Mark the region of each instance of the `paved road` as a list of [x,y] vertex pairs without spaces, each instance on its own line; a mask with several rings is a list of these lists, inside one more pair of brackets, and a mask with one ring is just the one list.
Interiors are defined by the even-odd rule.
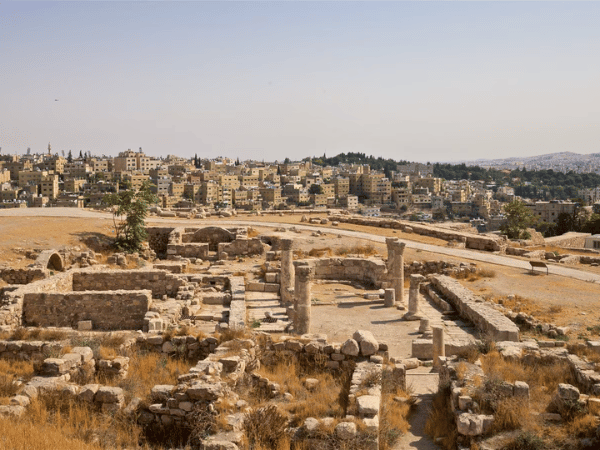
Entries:
[[[250,219],[240,220],[181,219],[151,217],[147,220],[149,224],[176,224],[180,226],[201,226],[220,225],[243,226],[282,227],[289,228],[293,226],[297,229],[309,231],[320,230],[324,232],[339,234],[345,236],[369,240],[374,242],[385,243],[385,237],[373,234],[336,228],[329,226],[325,227],[321,226],[294,224],[273,221],[267,222],[255,222]],[[530,266],[528,262],[521,259],[479,251],[446,247],[405,240],[408,248],[493,264],[529,270]],[[5,217],[63,217],[86,218],[112,218],[112,214],[85,209],[71,208],[19,208],[0,210],[0,221]],[[600,275],[558,264],[548,263],[549,273],[589,282],[600,283]]]

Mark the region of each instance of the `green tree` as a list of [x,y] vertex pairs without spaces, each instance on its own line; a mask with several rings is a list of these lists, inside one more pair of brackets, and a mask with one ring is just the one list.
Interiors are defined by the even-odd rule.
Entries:
[[501,227],[501,231],[507,235],[511,239],[528,239],[531,235],[525,230],[533,224],[533,217],[529,209],[525,204],[525,203],[519,200],[515,200],[505,206],[505,214],[508,222]]
[[131,189],[126,190],[104,196],[103,201],[106,204],[113,207],[113,218],[116,232],[115,247],[121,250],[131,252],[140,251],[143,242],[147,239],[147,233],[145,225],[145,219],[148,213],[148,209],[150,205],[158,201],[157,197],[151,192],[149,181],[145,181],[137,192]]
[[72,151],[70,150],[69,150],[67,158],[68,163],[72,163],[73,161]]
[[319,194],[323,194],[323,187],[319,184],[312,184],[309,189],[309,193],[318,195]]

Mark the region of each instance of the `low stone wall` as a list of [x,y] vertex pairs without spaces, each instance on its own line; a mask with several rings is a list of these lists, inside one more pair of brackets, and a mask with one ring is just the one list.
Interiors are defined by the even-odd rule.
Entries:
[[169,236],[171,232],[176,228],[173,227],[147,227],[146,229],[148,233],[148,240],[150,248],[158,255],[162,258],[166,257],[167,251],[167,245],[169,241]]
[[224,252],[231,256],[260,255],[266,251],[260,239],[256,238],[237,238],[235,241],[227,243],[218,243],[218,253],[220,254]]
[[151,290],[126,291],[118,290],[116,291],[97,291],[54,293],[28,293],[24,295],[23,310],[23,319],[26,325],[41,326],[75,327],[80,320],[91,320],[94,329],[104,330],[119,329],[142,329],[144,324],[144,317],[152,302]]
[[0,359],[16,360],[30,360],[41,361],[51,355],[59,355],[67,345],[54,341],[12,341],[0,340]]
[[179,288],[187,283],[184,279],[163,270],[153,270],[142,269],[138,270],[85,271],[73,272],[72,291],[101,291],[110,289],[113,290],[137,290],[141,288],[147,289],[152,291],[152,297],[156,298],[160,298],[164,296],[173,297],[177,295]]
[[466,248],[490,251],[499,251],[506,246],[506,242],[503,238],[495,236],[485,236],[446,229],[424,224],[413,222],[390,219],[369,218],[357,216],[331,215],[330,220],[342,223],[347,223],[384,228],[397,229],[422,235],[434,237],[448,241],[459,241],[466,240]]
[[166,252],[167,256],[178,255],[183,257],[194,258],[198,258],[205,259],[208,257],[209,247],[209,243],[189,243],[185,244],[168,244]]
[[0,269],[0,278],[9,284],[28,284],[34,281],[40,280],[49,277],[50,271],[40,266],[26,268],[22,269],[6,268]]
[[22,322],[23,306],[23,301],[25,294],[32,293],[59,292],[66,292],[72,289],[73,275],[73,271],[67,272],[60,272],[55,275],[48,278],[23,285],[9,291],[5,290],[3,296],[0,300],[0,326],[5,326],[11,328],[20,326]]
[[461,317],[465,318],[477,326],[481,331],[490,335],[494,340],[503,341],[519,341],[519,329],[513,322],[498,311],[487,305],[484,300],[474,294],[452,278],[442,275],[437,276],[431,276],[431,283],[457,311]]
[[387,272],[385,263],[381,260],[357,258],[322,258],[302,260],[312,268],[315,279],[334,280],[350,280],[373,285],[376,288],[381,288],[383,282],[385,281]]

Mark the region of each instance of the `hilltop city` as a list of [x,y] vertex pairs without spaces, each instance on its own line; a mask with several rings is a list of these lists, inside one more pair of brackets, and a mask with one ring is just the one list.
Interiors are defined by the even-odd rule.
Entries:
[[[140,147],[138,151],[127,150],[114,157],[99,157],[80,152],[78,156],[53,153],[49,143],[47,152],[33,154],[29,149],[25,155],[0,155],[0,208],[47,207],[102,208],[105,195],[127,188],[139,189],[144,182],[149,182],[151,191],[158,197],[160,208],[189,208],[196,205],[221,210],[234,209],[238,211],[288,210],[297,208],[316,209],[343,209],[366,216],[399,216],[405,219],[427,221],[452,219],[466,222],[483,232],[498,231],[506,221],[503,206],[515,199],[515,188],[511,184],[477,179],[445,179],[434,174],[434,164],[400,162],[390,170],[376,170],[368,164],[355,163],[323,164],[321,160],[305,159],[296,163],[286,158],[284,162],[241,161],[225,157],[210,159],[184,158],[171,155],[161,158],[148,157]],[[561,214],[574,215],[580,204],[569,200],[559,201],[553,198],[541,201],[525,198],[532,215],[540,223],[556,225]],[[600,188],[587,188],[576,191],[581,204],[594,205],[600,198]]]

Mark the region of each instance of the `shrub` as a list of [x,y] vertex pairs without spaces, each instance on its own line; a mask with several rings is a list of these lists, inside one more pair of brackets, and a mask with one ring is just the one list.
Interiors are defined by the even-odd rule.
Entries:
[[246,414],[244,418],[244,429],[246,438],[251,449],[260,446],[266,449],[275,450],[281,448],[282,440],[287,439],[285,433],[288,421],[287,417],[279,411],[277,407],[271,404],[261,408],[256,409]]

